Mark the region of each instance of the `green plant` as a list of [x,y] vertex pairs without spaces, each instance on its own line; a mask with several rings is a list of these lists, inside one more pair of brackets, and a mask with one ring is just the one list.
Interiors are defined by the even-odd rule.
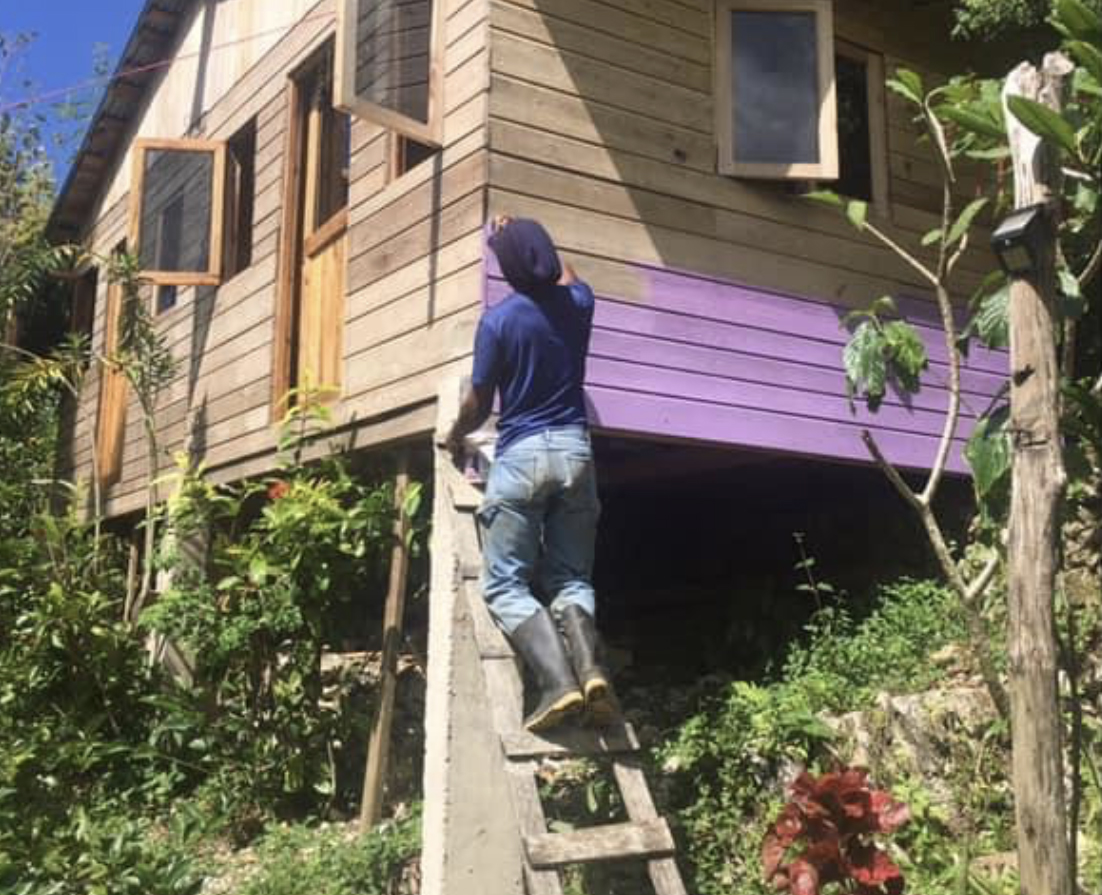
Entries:
[[[174,708],[162,716],[175,722],[159,727],[156,735],[185,750],[189,762],[203,769],[204,788],[240,839],[249,839],[269,814],[287,815],[349,803],[354,786],[337,774],[337,752],[363,735],[358,731],[367,717],[366,706],[352,707],[323,698],[321,659],[326,646],[339,646],[349,632],[364,629],[372,594],[382,597],[394,521],[393,485],[354,477],[344,459],[332,456],[309,466],[294,463],[306,442],[319,436],[318,414],[301,401],[284,424],[284,468],[263,482],[226,488],[214,487],[184,461],[168,505],[159,564],[168,572],[170,585],[142,615],[141,626],[172,641],[191,661],[194,690],[173,695]],[[417,513],[416,488],[407,509]]]
[[807,625],[808,641],[791,646],[784,664],[784,679],[798,680],[820,710],[843,712],[871,703],[878,690],[915,692],[931,685],[942,672],[928,660],[931,653],[945,645],[963,640],[967,631],[959,605],[950,591],[933,582],[904,579],[881,587],[878,607],[868,616],[858,622],[844,605],[828,605],[814,615]]
[[420,850],[420,813],[416,809],[411,815],[397,822],[389,822],[352,838],[344,830],[328,827],[289,826],[276,828],[264,837],[258,848],[262,871],[239,888],[239,895],[298,895],[307,891],[313,895],[398,895],[403,872]]
[[834,891],[866,895],[901,895],[905,885],[903,873],[873,837],[891,834],[910,819],[909,808],[885,791],[870,788],[866,770],[846,768],[817,776],[802,772],[790,786],[791,797],[767,834],[762,849],[762,867],[765,878],[777,888],[801,895],[819,895],[824,886],[834,885]]
[[[881,588],[874,609],[860,621],[842,607],[828,604],[811,618],[805,642],[792,645],[777,674],[763,683],[735,682],[686,721],[657,754],[664,772],[672,776],[676,823],[685,846],[697,890],[703,895],[724,895],[734,890],[751,893],[772,891],[761,879],[759,845],[783,803],[783,781],[797,769],[824,770],[835,764],[835,733],[823,717],[872,708],[878,692],[913,692],[935,683],[944,672],[928,658],[934,652],[967,636],[954,595],[934,582],[904,580]],[[940,850],[951,856],[955,836],[949,828],[921,824],[918,833],[930,832],[915,854],[923,865],[915,878],[916,892],[932,878],[927,867],[940,859],[926,857]],[[929,889],[925,895],[951,895],[951,889]]]
[[[120,609],[124,592],[123,553],[117,543],[101,537],[97,543],[91,526],[71,516],[56,517],[44,512],[35,517],[33,544],[19,558],[21,563],[0,575],[0,615],[5,634],[0,640],[0,865],[3,884],[21,892],[162,892],[150,882],[160,859],[147,854],[139,861],[136,829],[118,826],[118,819],[151,803],[155,782],[173,766],[170,759],[147,748],[145,739],[152,717],[145,700],[157,686],[139,643],[122,623]],[[134,871],[143,882],[138,888],[96,889],[103,879]]]

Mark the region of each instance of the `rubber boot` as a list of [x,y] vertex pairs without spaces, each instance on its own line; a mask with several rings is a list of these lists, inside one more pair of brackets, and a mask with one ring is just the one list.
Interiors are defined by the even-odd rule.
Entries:
[[550,614],[544,607],[515,629],[510,640],[536,678],[539,688],[539,696],[536,708],[525,720],[524,727],[531,732],[536,732],[554,727],[569,717],[581,711],[585,701],[573,672],[560,635]]
[[595,725],[604,726],[616,721],[620,714],[608,673],[602,664],[602,646],[596,630],[594,619],[581,607],[570,604],[560,614],[560,624],[569,647],[574,672],[583,689],[587,719]]

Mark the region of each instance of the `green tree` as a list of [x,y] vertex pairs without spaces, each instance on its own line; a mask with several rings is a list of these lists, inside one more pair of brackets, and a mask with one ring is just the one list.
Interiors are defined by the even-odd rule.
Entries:
[[[1054,7],[1054,0],[956,0],[954,8],[954,36],[974,39],[993,40],[1014,31],[1036,28],[1042,25]],[[1098,0],[1085,0],[1087,6],[1096,11],[1102,11],[1102,2]]]
[[[814,197],[843,207],[855,227],[890,247],[928,280],[938,299],[950,361],[950,401],[942,441],[925,489],[914,492],[881,454],[871,434],[864,433],[869,450],[923,522],[945,574],[973,618],[974,640],[991,693],[1005,713],[1009,704],[982,635],[984,620],[979,616],[991,585],[1006,564],[1008,494],[1012,458],[1021,451],[1021,443],[1013,444],[1005,406],[992,408],[976,428],[966,451],[982,512],[976,532],[989,558],[984,569],[969,579],[969,563],[951,551],[941,533],[932,503],[949,441],[958,427],[960,357],[973,337],[991,347],[1007,348],[1010,283],[1004,273],[992,273],[971,301],[972,317],[958,334],[950,300],[952,271],[966,249],[975,218],[990,205],[998,215],[1008,207],[1012,182],[1004,173],[1009,156],[1006,115],[1040,139],[1060,176],[1048,182],[1051,219],[1056,222],[1056,272],[1059,294],[1043,318],[1053,317],[1055,343],[1047,347],[1060,361],[1062,382],[1046,405],[1059,419],[1063,464],[1071,475],[1069,514],[1091,505],[1100,479],[1102,397],[1098,277],[1102,254],[1098,211],[1099,165],[1102,160],[1102,14],[1082,0],[1056,0],[1050,22],[1075,72],[1061,91],[1059,75],[1072,67],[1063,57],[1046,58],[1046,92],[1067,94],[1049,103],[1010,94],[1003,103],[1003,83],[962,76],[929,91],[914,72],[899,70],[888,86],[912,105],[929,138],[944,178],[942,222],[913,247],[901,246],[866,220],[864,205],[823,192]],[[890,378],[904,391],[915,391],[926,361],[918,341],[889,300],[883,298],[862,314],[844,357],[850,385],[875,409]],[[1068,853],[1074,868],[1083,784],[1081,758],[1096,733],[1085,726],[1079,677],[1082,665],[1075,647],[1075,601],[1064,595],[1066,640],[1059,652],[1066,682],[1064,703],[1071,720],[1071,798],[1056,811],[1068,814],[1068,842],[1038,842],[1034,824],[1020,824],[1023,883],[1031,889],[1044,884],[1024,878],[1036,868],[1056,868]],[[1046,528],[1039,504],[1017,502],[1009,533],[1015,550],[1010,568],[1011,619],[1021,617],[1023,558],[1037,568],[1052,551],[1041,543]],[[996,164],[996,191],[957,210],[954,206],[955,167],[962,158]],[[1014,687],[1024,687],[1029,663],[1040,663],[1041,647],[1025,656],[1017,637],[1012,639],[1011,670]],[[1041,586],[1031,597],[1041,601],[1038,618],[1051,618],[1053,595]],[[1040,711],[1014,719],[1016,749],[1025,724],[1040,728]],[[1048,788],[1034,785],[1027,793],[1024,776],[1016,793],[1021,805]],[[1046,486],[1063,495],[1063,471],[1058,467]],[[1059,741],[1040,751],[1061,756]],[[1015,540],[1015,532],[1033,531],[1030,541]],[[1057,591],[1066,576],[1064,569],[1057,571]],[[1050,687],[1055,694],[1057,680],[1052,666]],[[1037,630],[1039,643],[1048,636]]]
[[[33,294],[50,260],[50,253],[43,234],[54,190],[52,170],[44,145],[41,117],[26,107],[15,106],[0,112],[0,272],[0,333],[6,332],[16,307]],[[31,85],[20,76],[22,61],[32,38],[23,34],[12,36],[0,32],[0,108],[8,107],[13,82],[24,91]]]

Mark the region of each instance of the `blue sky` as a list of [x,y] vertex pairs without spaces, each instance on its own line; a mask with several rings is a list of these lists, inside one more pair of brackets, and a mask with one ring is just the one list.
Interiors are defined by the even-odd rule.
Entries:
[[[93,74],[94,49],[98,43],[104,45],[112,71],[143,5],[143,0],[0,0],[0,30],[9,36],[22,32],[34,32],[38,35],[24,56],[19,79],[5,75],[3,87],[3,102],[22,99],[25,93],[19,81],[26,77],[35,83],[36,92],[46,92],[63,88],[88,80]],[[63,150],[51,150],[58,182],[63,179],[71,156],[79,144],[78,139]],[[49,113],[48,104],[41,104],[40,110]]]

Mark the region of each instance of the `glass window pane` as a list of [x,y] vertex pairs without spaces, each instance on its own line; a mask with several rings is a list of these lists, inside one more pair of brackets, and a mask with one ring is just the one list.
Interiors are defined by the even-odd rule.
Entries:
[[[351,157],[351,120],[349,116],[340,112],[327,105],[322,111],[321,128],[321,148],[319,159],[317,203],[315,213],[315,226],[320,226],[348,204]],[[324,95],[328,98],[327,90]]]
[[837,123],[839,154],[839,177],[834,189],[842,195],[872,201],[872,174],[867,63],[838,54],[835,58],[835,77],[837,104]]
[[357,5],[356,23],[355,88],[357,97],[424,124],[429,120],[430,45],[432,0],[361,0]]
[[213,153],[205,151],[185,151],[169,149],[146,149],[142,185],[139,258],[143,270],[187,272],[206,272],[210,269],[211,213],[214,162]]
[[735,162],[794,164],[819,162],[819,94],[815,14],[810,12],[756,12],[734,11],[732,15],[732,84]]

